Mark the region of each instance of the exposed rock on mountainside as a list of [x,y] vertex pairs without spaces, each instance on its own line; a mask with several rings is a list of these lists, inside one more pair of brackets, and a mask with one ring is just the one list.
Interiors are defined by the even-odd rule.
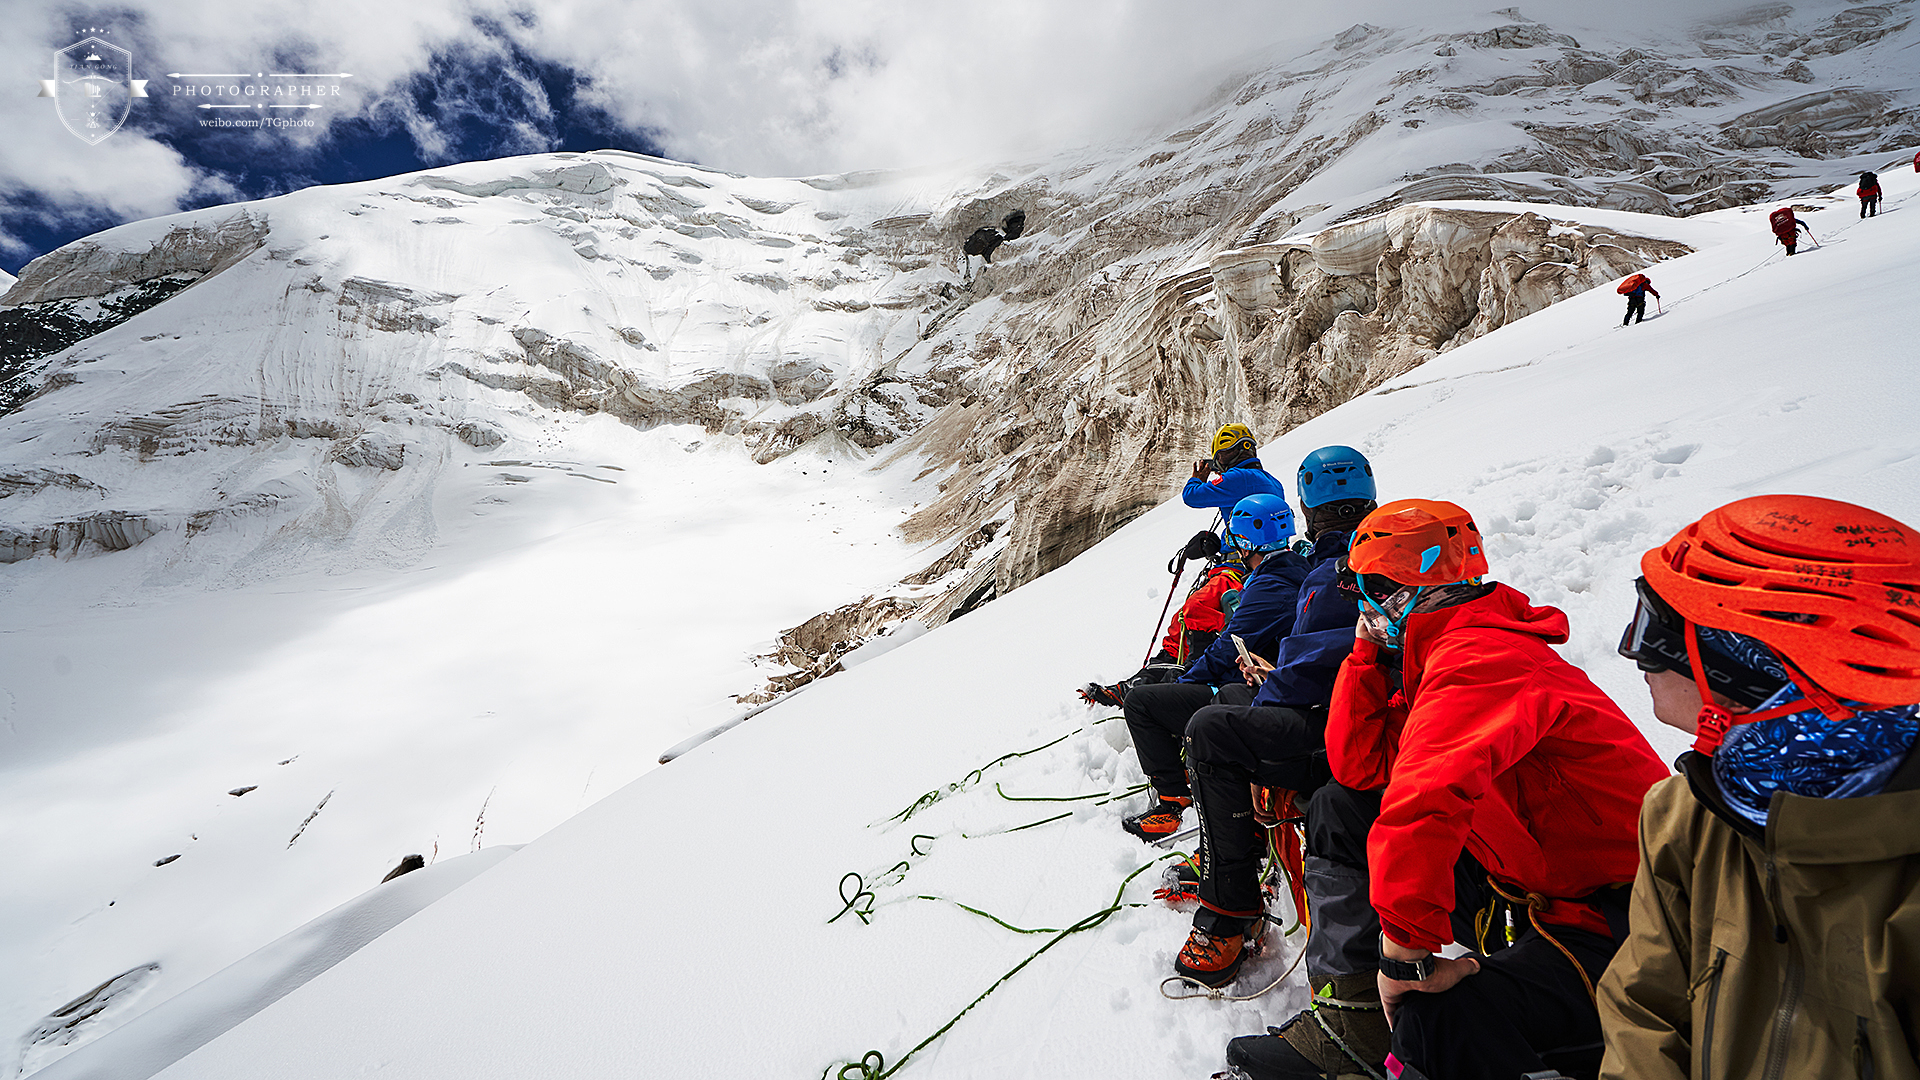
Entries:
[[1029,354],[1027,375],[969,408],[965,425],[934,424],[920,438],[931,457],[959,462],[940,500],[919,513],[909,527],[932,532],[970,523],[986,508],[1020,503],[994,573],[1001,593],[1048,571],[1169,495],[1186,463],[1203,455],[1214,424],[1226,417],[1246,420],[1262,432],[1282,432],[1446,351],[1560,300],[1689,250],[1676,243],[1590,229],[1540,216],[1410,207],[1322,231],[1311,239],[1221,251],[1205,268],[1166,278],[1139,292],[1099,325],[1044,357]]

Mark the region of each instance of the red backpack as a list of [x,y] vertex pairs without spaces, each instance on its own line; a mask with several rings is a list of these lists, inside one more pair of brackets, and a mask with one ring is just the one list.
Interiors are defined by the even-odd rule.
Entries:
[[1772,212],[1769,216],[1769,223],[1774,234],[1778,237],[1785,239],[1791,238],[1795,235],[1796,221],[1793,211],[1790,207],[1783,207]]
[[1643,274],[1636,273],[1624,280],[1617,288],[1617,294],[1627,295],[1649,287],[1651,281]]

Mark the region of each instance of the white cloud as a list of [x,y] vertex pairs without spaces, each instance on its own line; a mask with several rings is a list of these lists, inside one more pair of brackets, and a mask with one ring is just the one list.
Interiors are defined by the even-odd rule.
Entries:
[[[1388,25],[1433,21],[1442,6],[1495,24],[1491,0],[1310,0],[1282,5],[1263,0],[1171,4],[1134,0],[971,0],[967,4],[925,5],[873,0],[514,0],[323,0],[319,3],[234,5],[224,0],[131,0],[105,24],[135,53],[138,72],[267,70],[268,64],[352,72],[323,122],[361,116],[406,131],[429,162],[474,151],[436,124],[486,118],[507,92],[526,116],[501,120],[485,153],[509,155],[546,148],[543,88],[512,73],[512,50],[570,69],[592,84],[583,97],[629,128],[646,131],[675,156],[741,172],[790,175],[1045,153],[1177,119],[1237,61],[1284,38],[1305,46],[1359,20]],[[165,213],[222,183],[193,161],[129,129],[92,148],[62,130],[48,102],[21,90],[0,97],[0,198],[35,198],[60,212],[130,218]],[[84,20],[46,7],[16,7],[0,29],[0,61],[23,89],[50,74],[51,54]],[[1702,16],[1703,8],[1632,0],[1596,6],[1569,0],[1522,4],[1524,13],[1577,33],[1582,24],[1673,26]],[[396,90],[418,77],[438,79],[439,106],[428,116]],[[259,136],[261,153],[319,141],[323,128]],[[161,98],[137,106],[185,113],[181,103]]]

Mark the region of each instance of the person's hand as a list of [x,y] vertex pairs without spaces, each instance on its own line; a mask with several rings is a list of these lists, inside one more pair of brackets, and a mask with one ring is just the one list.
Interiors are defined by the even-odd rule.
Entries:
[[1213,471],[1214,462],[1210,459],[1202,459],[1194,463],[1192,475],[1193,479],[1205,480]]
[[1434,971],[1426,980],[1406,981],[1392,979],[1383,974],[1377,974],[1377,983],[1385,1015],[1390,1028],[1395,1022],[1400,1004],[1412,993],[1438,993],[1451,988],[1465,978],[1478,973],[1480,969],[1479,959],[1471,956],[1450,959],[1434,957]]
[[1256,655],[1249,653],[1247,658],[1236,657],[1236,663],[1249,686],[1258,688],[1274,669],[1273,665]]
[[1371,630],[1364,614],[1356,622],[1355,635],[1357,639],[1369,641],[1377,645],[1390,647],[1391,643]]

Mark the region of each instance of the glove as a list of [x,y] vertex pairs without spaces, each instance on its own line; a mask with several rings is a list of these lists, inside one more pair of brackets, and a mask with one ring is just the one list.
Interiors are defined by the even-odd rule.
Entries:
[[1220,538],[1214,532],[1202,530],[1189,539],[1182,550],[1181,557],[1190,560],[1199,560],[1210,559],[1221,552]]

